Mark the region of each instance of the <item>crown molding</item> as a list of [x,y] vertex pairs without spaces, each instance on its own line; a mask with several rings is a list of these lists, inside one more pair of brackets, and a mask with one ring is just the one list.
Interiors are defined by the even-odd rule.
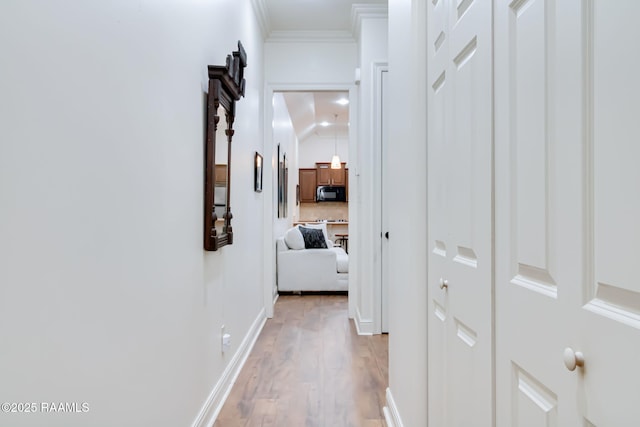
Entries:
[[388,6],[385,4],[356,4],[358,3],[352,5],[351,16],[351,28],[353,36],[357,41],[360,36],[361,24],[363,19],[388,19]]
[[267,7],[266,8],[265,0],[251,0],[252,7],[255,15],[258,21],[262,34],[263,38],[266,39],[271,31],[271,22]]
[[351,32],[347,31],[271,31],[265,41],[269,43],[355,43],[355,40]]

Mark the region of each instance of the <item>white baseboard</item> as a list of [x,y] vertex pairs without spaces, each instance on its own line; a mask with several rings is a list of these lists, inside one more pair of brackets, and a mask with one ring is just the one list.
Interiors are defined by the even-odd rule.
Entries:
[[404,427],[402,421],[391,392],[390,388],[386,388],[386,394],[387,406],[384,407],[383,410],[387,427]]
[[263,308],[258,315],[238,349],[219,380],[214,387],[192,426],[193,427],[211,427],[214,423],[250,353],[266,321],[265,310]]
[[356,306],[356,315],[354,319],[353,318],[354,322],[358,335],[373,335],[374,331],[373,322],[371,319],[362,319],[359,309]]

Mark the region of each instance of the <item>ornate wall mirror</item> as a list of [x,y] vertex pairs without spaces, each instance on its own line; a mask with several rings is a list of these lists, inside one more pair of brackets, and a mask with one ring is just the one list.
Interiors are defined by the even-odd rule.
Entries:
[[244,70],[246,66],[246,53],[240,41],[238,41],[238,50],[227,56],[225,67],[208,65],[209,89],[207,105],[207,125],[205,153],[204,250],[214,251],[226,245],[233,243],[233,230],[231,224],[232,215],[230,207],[232,142],[234,132],[233,125],[235,118],[235,104],[244,94],[245,87]]

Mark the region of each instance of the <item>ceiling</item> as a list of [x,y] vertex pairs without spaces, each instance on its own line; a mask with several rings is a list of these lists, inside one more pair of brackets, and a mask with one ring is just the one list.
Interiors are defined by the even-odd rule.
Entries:
[[349,126],[349,105],[339,102],[348,100],[348,92],[317,91],[319,92],[284,92],[283,95],[298,141],[302,142],[311,136],[316,136],[331,138],[337,137],[344,138],[348,136]]
[[[386,5],[388,0],[257,0],[261,6],[263,23],[268,36],[275,33],[300,32],[338,32],[353,35],[352,10],[354,3],[363,8],[367,5]],[[335,92],[322,91],[318,92],[284,92],[284,97],[298,140],[302,142],[311,136],[332,137],[337,136],[343,138],[348,135],[349,127],[349,105],[339,105],[338,100],[343,99],[348,99],[348,92]],[[329,126],[322,126],[321,122],[327,122]]]
[[352,5],[387,4],[387,0],[265,0],[261,0],[267,23],[268,32],[277,31],[352,31],[351,17]]

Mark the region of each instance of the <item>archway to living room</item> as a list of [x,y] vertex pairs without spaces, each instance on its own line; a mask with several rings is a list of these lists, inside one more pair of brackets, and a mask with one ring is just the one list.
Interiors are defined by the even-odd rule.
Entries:
[[[265,251],[272,254],[265,254],[265,284],[265,302],[268,314],[278,293],[277,280],[276,247],[272,242],[282,239],[288,230],[299,225],[322,229],[324,237],[335,245],[334,251],[341,251],[343,256],[338,255],[340,267],[333,273],[333,277],[322,278],[323,270],[320,264],[313,263],[307,276],[303,271],[292,280],[301,281],[301,291],[343,291],[349,293],[349,317],[353,317],[352,300],[357,293],[350,278],[353,261],[347,253],[353,254],[349,239],[357,225],[350,221],[350,202],[357,191],[353,181],[350,157],[354,139],[353,131],[354,127],[350,121],[354,114],[354,88],[346,85],[330,87],[319,85],[315,87],[273,87],[268,90],[265,99],[265,166],[271,166],[271,175],[266,177],[272,189],[269,211],[265,212],[265,240],[271,243]],[[296,290],[289,285],[281,285],[281,289]]]

